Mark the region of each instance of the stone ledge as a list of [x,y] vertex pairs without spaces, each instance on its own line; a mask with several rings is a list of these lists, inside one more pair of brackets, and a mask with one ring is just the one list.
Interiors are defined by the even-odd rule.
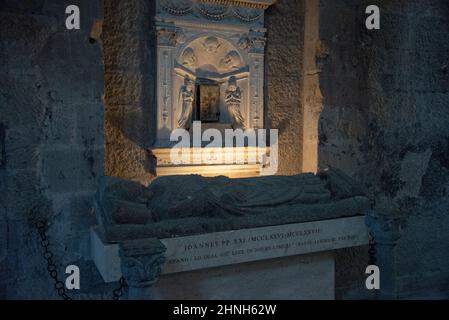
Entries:
[[[175,164],[171,161],[171,153],[175,149],[167,148],[155,148],[151,150],[152,154],[156,157],[156,176],[185,175],[197,174],[208,177],[225,176],[231,178],[240,178],[257,177],[261,175],[262,165],[259,160],[261,155],[269,155],[270,151],[269,147],[262,148],[252,147],[243,147],[239,148],[190,148],[180,149],[179,152],[185,152],[188,156],[187,163]],[[232,163],[234,164],[222,164],[224,159],[232,154],[232,158],[241,160],[242,164]],[[200,164],[194,164],[194,159],[200,159]]]

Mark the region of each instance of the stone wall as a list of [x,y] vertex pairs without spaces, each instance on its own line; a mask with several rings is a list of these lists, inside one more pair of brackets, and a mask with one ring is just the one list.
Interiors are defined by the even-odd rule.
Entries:
[[74,263],[81,267],[83,274],[81,278],[82,292],[91,292],[99,278],[91,263],[84,262],[89,255],[89,227],[95,223],[92,207],[97,178],[103,174],[103,69],[99,39],[90,38],[95,19],[100,18],[102,10],[101,1],[75,1],[81,11],[81,30],[69,30],[65,28],[65,8],[74,1],[8,1],[2,1],[0,8],[0,101],[0,142],[1,146],[0,187],[0,298],[56,298],[54,284],[47,271],[47,262],[43,259],[36,226],[38,220],[48,221],[50,245],[60,278],[64,279],[65,266]]
[[278,174],[283,175],[299,174],[302,170],[302,105],[301,101],[303,53],[304,1],[300,0],[280,0],[266,11],[267,42],[266,53],[266,77],[265,81],[266,107],[266,127],[279,130],[279,169]]
[[449,208],[448,191],[449,128],[448,123],[449,84],[448,63],[449,44],[447,40],[447,31],[449,23],[449,6],[447,1],[375,1],[381,10],[381,31],[368,31],[365,27],[365,9],[372,1],[333,1],[321,0],[320,37],[328,48],[329,56],[321,60],[320,84],[324,99],[324,109],[320,121],[320,140],[319,159],[321,168],[331,165],[342,169],[356,178],[375,199],[378,210],[391,209],[405,216],[396,258],[398,296],[403,297],[438,297],[449,289],[448,265],[449,257],[447,225]]
[[105,130],[106,144],[105,169],[107,175],[148,183],[152,177],[151,159],[146,151],[154,141],[155,131],[155,93],[154,82],[156,77],[154,64],[155,58],[154,34],[152,30],[155,5],[154,1],[134,0],[104,0],[104,34],[105,88]]

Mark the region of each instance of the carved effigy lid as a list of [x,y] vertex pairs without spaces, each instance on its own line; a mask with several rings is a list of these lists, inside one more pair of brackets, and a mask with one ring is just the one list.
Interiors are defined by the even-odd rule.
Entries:
[[158,238],[162,239],[177,236],[195,235],[223,231],[236,230],[340,218],[360,215],[370,208],[370,201],[350,179],[338,171],[332,170],[318,175],[304,174],[288,177],[273,176],[247,179],[229,179],[225,177],[208,178],[199,176],[172,176],[158,178],[147,187],[124,181],[105,187],[98,207],[104,216],[103,233],[108,242],[118,242],[125,239]]

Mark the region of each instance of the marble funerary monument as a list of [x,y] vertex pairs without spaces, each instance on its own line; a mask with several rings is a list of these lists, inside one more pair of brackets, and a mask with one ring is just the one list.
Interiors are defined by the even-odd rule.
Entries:
[[[276,176],[256,178],[230,179],[226,177],[176,176],[157,178],[148,188],[138,183],[111,178],[107,178],[102,189],[97,196],[96,214],[100,225],[92,231],[92,252],[96,265],[106,282],[116,281],[123,275],[130,285],[130,298],[201,299],[220,298],[233,299],[272,298],[301,299],[334,299],[334,260],[331,251],[342,248],[366,245],[368,240],[365,218],[361,214],[370,208],[369,201],[347,177],[335,168],[318,175],[304,174],[288,177]],[[262,294],[257,283],[270,276],[277,284]],[[273,275],[279,275],[285,272],[292,278],[278,279]],[[227,282],[225,288],[216,283],[217,279]],[[251,266],[248,262],[257,263]],[[156,283],[162,273],[160,281]]]
[[[92,232],[92,256],[105,282],[117,281],[122,275],[130,286],[129,298],[198,298],[257,299],[264,298],[309,299],[334,299],[334,263],[333,250],[367,244],[368,239],[363,214],[369,207],[369,201],[345,175],[333,168],[318,175],[304,174],[289,177],[271,176],[249,178],[259,174],[252,166],[239,166],[229,169],[233,174],[223,177],[224,168],[219,166],[182,166],[171,164],[168,155],[173,142],[169,138],[174,129],[192,130],[193,121],[200,121],[203,126],[222,131],[228,129],[264,129],[264,52],[266,37],[264,25],[264,11],[276,0],[216,0],[212,1],[158,0],[156,4],[157,76],[156,86],[157,98],[157,139],[152,151],[157,159],[157,179],[147,187],[133,182],[107,178],[97,195],[96,210],[98,225]],[[270,283],[270,288],[261,288],[261,283]],[[241,177],[232,180],[229,176]]]

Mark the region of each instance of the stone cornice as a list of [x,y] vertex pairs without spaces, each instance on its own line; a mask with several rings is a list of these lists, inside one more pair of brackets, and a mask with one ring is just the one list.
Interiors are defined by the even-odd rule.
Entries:
[[261,9],[265,10],[266,9],[270,6],[274,4],[277,0],[199,0],[199,2],[217,4],[233,6],[246,7],[248,8]]

